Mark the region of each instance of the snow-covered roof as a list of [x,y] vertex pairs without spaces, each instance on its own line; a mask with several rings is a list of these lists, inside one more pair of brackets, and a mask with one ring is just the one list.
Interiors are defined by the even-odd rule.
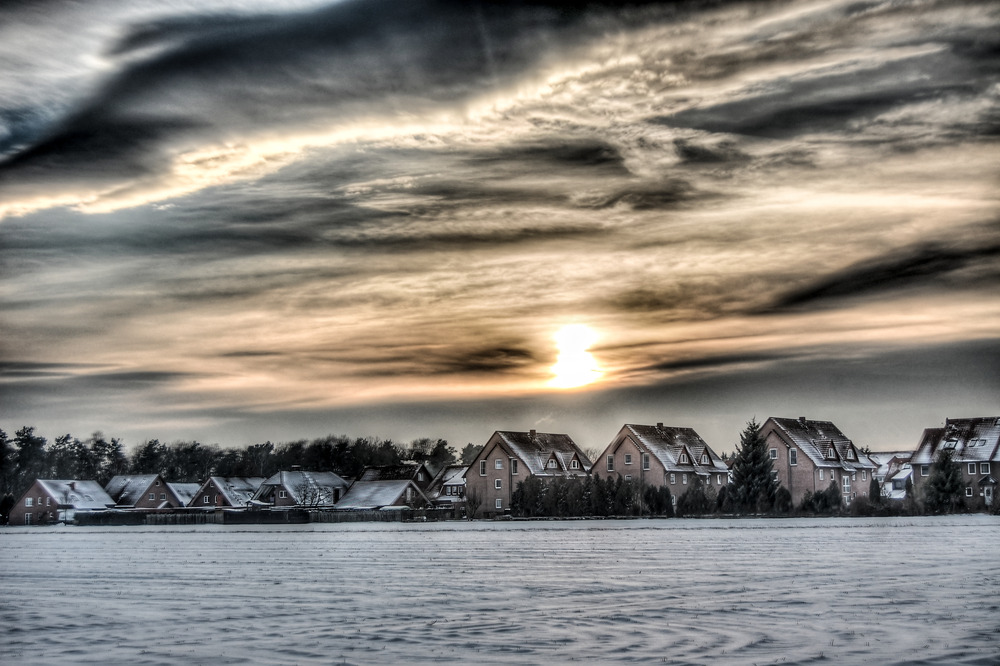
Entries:
[[405,480],[418,480],[417,475],[422,471],[426,476],[425,481],[430,481],[433,475],[424,463],[410,462],[396,465],[376,466],[366,467],[358,479],[360,481]]
[[[313,472],[293,470],[278,472],[262,482],[253,499],[260,500],[269,497],[275,488],[281,487],[286,490],[295,502],[301,504],[308,495],[321,495],[329,499],[331,505],[334,494],[332,489],[339,488],[344,489],[348,487],[348,483],[338,475],[332,472]],[[310,501],[310,503],[328,503],[324,501]]]
[[142,499],[147,489],[159,478],[159,474],[143,474],[139,475],[117,475],[112,478],[105,487],[107,494],[112,497],[118,506],[133,506]]
[[76,510],[100,510],[115,506],[115,501],[96,480],[48,480],[38,479],[37,483],[61,506],[69,506]]
[[429,504],[429,500],[413,481],[407,480],[359,481],[355,482],[336,506],[339,509],[350,509],[354,510],[369,509],[377,509],[395,504],[403,496],[408,488],[412,489],[413,497],[421,500],[422,504]]
[[768,421],[773,423],[776,429],[784,435],[785,439],[793,444],[818,467],[833,467],[849,471],[874,469],[878,466],[876,462],[871,460],[854,445],[852,441],[831,422],[805,419],[771,417],[764,424],[762,431],[766,430]]
[[[725,463],[692,428],[669,426],[661,424],[651,425],[625,424],[614,442],[627,435],[639,449],[656,457],[667,471],[692,472],[703,476],[712,473],[728,473],[729,469]],[[708,456],[708,463],[701,463],[703,454]],[[686,454],[686,462],[681,462],[681,454]]]
[[178,501],[180,506],[187,506],[200,489],[201,485],[197,483],[172,483],[168,482],[166,485],[171,490]]
[[928,465],[934,462],[939,451],[946,448],[954,450],[954,460],[958,462],[985,462],[989,461],[1000,462],[1000,417],[991,416],[973,418],[947,419],[943,428],[929,428],[924,430],[920,442],[911,459],[911,465]]
[[[531,474],[544,476],[583,475],[590,471],[592,463],[586,455],[568,435],[536,432],[496,431],[491,440],[498,438],[518,458],[527,466]],[[556,469],[547,469],[546,464],[553,456],[558,464]],[[573,458],[579,459],[580,469],[575,470],[570,467]]]
[[225,497],[227,505],[235,507],[246,506],[261,486],[265,479],[261,477],[222,477],[212,476],[196,491],[195,496],[201,494],[201,487],[207,487],[210,483],[221,494]]

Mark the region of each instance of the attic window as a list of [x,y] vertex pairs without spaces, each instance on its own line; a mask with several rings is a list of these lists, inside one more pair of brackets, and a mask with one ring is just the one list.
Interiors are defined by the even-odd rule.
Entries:
[[827,457],[829,459],[835,459],[836,455],[835,453],[835,449],[831,446],[832,447],[828,450]]
[[551,469],[555,469],[556,467],[556,462],[554,459],[550,459],[547,464],[547,468]]
[[571,466],[570,464],[571,469],[579,469],[579,461],[575,459],[571,461]]
[[688,462],[688,459],[686,453],[682,453],[680,456],[679,463],[684,464]]
[[709,458],[707,454],[703,454],[701,457],[701,464],[705,465],[709,464]]
[[949,440],[945,442],[944,447],[946,449],[955,449],[957,445],[957,440]]

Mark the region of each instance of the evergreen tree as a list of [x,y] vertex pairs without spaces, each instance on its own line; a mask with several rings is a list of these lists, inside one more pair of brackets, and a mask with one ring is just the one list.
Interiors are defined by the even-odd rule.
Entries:
[[928,511],[935,513],[953,512],[957,506],[962,496],[962,478],[960,465],[954,460],[953,449],[942,449],[933,465],[925,487],[925,505]]
[[14,456],[15,468],[15,485],[10,489],[15,497],[19,497],[39,478],[46,478],[47,472],[46,438],[34,434],[34,427],[25,426],[16,431],[14,441],[15,452]]
[[736,512],[745,513],[769,510],[773,504],[776,492],[779,484],[772,474],[772,463],[768,453],[766,443],[760,433],[761,426],[752,418],[741,434],[733,466],[732,501]]
[[469,443],[462,449],[461,456],[461,462],[466,465],[472,464],[483,448],[483,445],[476,445]]
[[869,484],[868,495],[869,501],[875,506],[879,506],[882,504],[881,487],[878,481],[873,475]]

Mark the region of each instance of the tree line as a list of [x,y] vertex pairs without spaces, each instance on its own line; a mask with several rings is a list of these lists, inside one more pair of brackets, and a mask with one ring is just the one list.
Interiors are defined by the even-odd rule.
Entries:
[[[434,467],[455,463],[459,457],[444,439],[419,438],[404,444],[374,437],[327,436],[311,440],[299,440],[275,444],[269,441],[252,444],[242,448],[222,448],[193,441],[184,441],[168,444],[156,439],[147,440],[128,453],[120,439],[106,436],[98,431],[84,441],[66,433],[50,441],[35,432],[35,427],[24,426],[11,437],[0,429],[0,497],[10,497],[15,501],[39,478],[96,480],[104,487],[113,476],[123,474],[159,474],[169,482],[201,482],[210,476],[237,477],[268,477],[279,471],[297,466],[312,471],[331,471],[348,478],[357,477],[366,466],[396,465],[406,460],[425,462]],[[470,444],[462,450],[462,458],[471,461],[481,448]]]

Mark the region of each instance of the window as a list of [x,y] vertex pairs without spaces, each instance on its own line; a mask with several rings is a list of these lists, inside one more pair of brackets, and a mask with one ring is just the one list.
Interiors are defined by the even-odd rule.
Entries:
[[861,475],[862,473],[862,481],[866,481],[867,479],[867,472],[866,470],[862,470]]
[[220,496],[217,494],[216,493],[214,500],[216,504],[220,504]]
[[502,489],[502,480],[500,479],[495,479],[495,489]]
[[33,505],[33,498],[31,497],[26,497],[25,500],[25,507],[32,507]]
[[670,484],[674,485],[676,482],[676,475],[675,473],[671,473],[670,476]]
[[501,498],[497,498],[495,502],[495,508],[498,509],[502,509],[503,507]]
[[612,455],[608,455],[607,458],[607,471],[614,471],[614,456]]
[[836,458],[835,448],[831,445],[829,449],[827,454],[827,458],[832,460]]
[[279,493],[279,498],[287,498],[287,494],[286,490],[280,490]]
[[843,493],[850,493],[851,484],[851,480],[849,476],[845,474],[843,477]]
[[631,475],[625,475],[624,478],[625,481],[631,481],[632,478]]
[[642,470],[650,470],[650,459],[649,454],[643,452],[642,457]]
[[703,454],[701,457],[701,464],[705,465],[709,464],[709,458],[707,454]]
[[517,475],[518,473],[518,461],[513,459],[510,461],[511,469],[511,474],[513,475]]
[[717,477],[717,485],[722,485],[723,481],[723,475],[721,474],[720,473]]
[[789,464],[795,466],[793,465],[797,465],[797,449],[791,448],[789,451]]
[[769,451],[769,456],[772,460],[776,460],[777,458],[777,449],[772,447]]
[[818,473],[820,482],[821,481],[824,480],[824,471],[823,469],[819,469]]
[[856,472],[853,472],[851,475],[851,479],[852,481],[856,480]]
[[160,496],[160,500],[162,501],[166,500],[166,496],[165,493],[161,493]]
[[955,449],[957,444],[957,440],[947,440],[944,445],[943,449]]
[[208,504],[210,503],[210,499],[208,495],[204,495],[203,498],[203,504]]
[[149,493],[149,500],[155,500],[156,498],[156,496],[154,492],[150,492],[152,493]]
[[46,496],[45,501],[46,506],[50,506],[51,504],[51,498]]
[[683,475],[682,473],[682,484],[687,484],[688,482],[688,476],[685,472]]
[[481,476],[485,476],[486,474],[486,461],[481,459],[480,464],[480,472],[479,472]]
[[973,495],[973,490],[971,486],[966,486],[965,491],[965,496],[968,497],[972,497]]
[[921,476],[928,476],[929,474],[929,465],[921,465],[921,466],[920,470]]
[[573,459],[570,465],[571,469],[579,469],[579,462],[577,459]]
[[905,489],[905,482],[900,479],[894,479],[892,482],[892,486],[893,490],[901,490]]
[[154,486],[158,486],[157,487],[160,485],[160,481],[158,479],[154,481]]
[[981,463],[980,464],[980,473],[983,474],[990,474],[990,463],[988,462],[983,462]]
[[629,465],[633,464],[632,463],[632,455],[630,454],[625,454],[624,457],[624,464]]
[[557,465],[556,464],[556,460],[554,459],[550,459],[547,464],[547,468],[550,469],[555,469]]
[[679,462],[682,464],[686,464],[688,462],[688,458],[686,453],[681,453]]
[[32,522],[32,512],[28,512],[24,514],[25,523],[23,524],[28,525],[34,524]]
[[413,497],[413,490],[412,486],[407,486],[406,489],[405,494],[405,498],[407,502],[412,501]]
[[497,470],[501,470],[503,469],[502,460],[503,459],[495,459],[495,469]]
[[972,475],[976,474],[976,463],[972,462],[968,464],[968,475]]

